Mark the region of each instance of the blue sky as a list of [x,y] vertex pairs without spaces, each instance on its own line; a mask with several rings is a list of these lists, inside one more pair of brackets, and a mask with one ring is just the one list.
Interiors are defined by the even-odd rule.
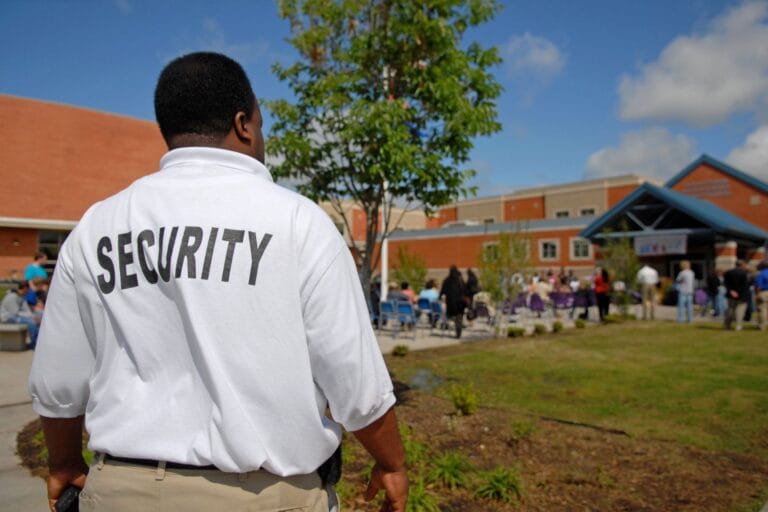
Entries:
[[[505,91],[497,104],[503,131],[493,137],[477,139],[470,164],[478,170],[479,195],[497,194],[519,188],[576,181],[587,178],[633,173],[666,180],[704,152],[768,181],[768,0],[736,1],[712,0],[509,0],[495,20],[469,33],[467,38],[499,47],[505,62],[494,70]],[[66,1],[4,0],[0,2],[0,93],[60,102],[153,120],[152,95],[156,78],[165,63],[183,53],[200,50],[222,51],[242,62],[260,98],[288,97],[288,91],[269,71],[273,61],[291,62],[298,57],[286,40],[289,25],[278,17],[276,5],[268,1],[154,1],[142,0]]]

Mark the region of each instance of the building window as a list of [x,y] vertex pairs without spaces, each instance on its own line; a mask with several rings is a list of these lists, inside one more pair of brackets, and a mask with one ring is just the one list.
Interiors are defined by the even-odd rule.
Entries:
[[539,248],[540,260],[545,261],[550,261],[558,259],[559,247],[559,241],[555,239],[550,240],[539,240]]
[[43,266],[51,273],[55,266],[59,253],[61,247],[69,234],[69,231],[39,230],[38,233],[38,250],[44,252],[48,258],[48,262]]
[[582,208],[580,211],[580,216],[594,216],[596,213],[596,209],[594,208]]
[[567,210],[559,210],[555,212],[555,217],[558,218],[568,218],[569,216],[569,211]]
[[484,224],[491,224],[495,223],[495,218],[491,217],[490,218],[486,218],[483,220]]
[[591,244],[588,240],[581,238],[571,238],[571,252],[570,256],[572,260],[588,260],[592,258],[591,249]]

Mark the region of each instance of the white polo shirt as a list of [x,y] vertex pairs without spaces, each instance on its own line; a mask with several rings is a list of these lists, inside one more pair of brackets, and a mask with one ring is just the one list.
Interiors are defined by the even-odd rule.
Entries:
[[29,380],[34,410],[45,417],[74,417],[85,414],[91,449],[116,456],[155,459],[199,465],[213,464],[223,471],[243,472],[262,468],[281,476],[311,473],[330,456],[340,442],[340,427],[324,415],[328,406],[335,420],[351,431],[365,427],[384,414],[395,402],[390,379],[370,324],[368,311],[350,251],[328,216],[314,202],[274,184],[267,169],[256,160],[236,152],[207,148],[184,148],[171,151],[162,158],[160,171],[136,181],[122,192],[91,207],[61,248]]

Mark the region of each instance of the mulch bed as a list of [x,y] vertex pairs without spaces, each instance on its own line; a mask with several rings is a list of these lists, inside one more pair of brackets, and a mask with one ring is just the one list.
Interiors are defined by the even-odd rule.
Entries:
[[[768,488],[768,462],[754,455],[709,451],[670,442],[633,438],[620,432],[560,422],[556,420],[522,416],[499,410],[480,408],[475,415],[464,417],[456,416],[452,403],[429,394],[415,391],[402,391],[397,409],[399,420],[410,427],[412,439],[428,444],[431,458],[451,450],[462,453],[477,472],[503,466],[516,468],[522,477],[524,492],[519,502],[503,503],[474,498],[472,489],[447,490],[428,485],[427,492],[435,496],[443,511],[622,511],[715,512],[757,509]],[[370,461],[351,435],[346,437],[347,447],[354,455],[343,471],[345,483],[354,492],[346,500],[343,510],[378,511],[377,505],[364,503],[360,497],[365,487],[364,471]],[[27,425],[18,435],[18,455],[33,474],[44,477],[46,472],[40,453],[39,420]],[[521,422],[533,423],[533,433],[521,437],[512,426]],[[760,442],[767,443],[768,431]],[[764,445],[758,452],[766,453]]]

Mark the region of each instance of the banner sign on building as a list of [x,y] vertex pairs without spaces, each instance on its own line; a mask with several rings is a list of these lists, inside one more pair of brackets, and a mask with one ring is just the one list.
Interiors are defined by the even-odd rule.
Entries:
[[635,251],[638,256],[652,256],[676,254],[687,254],[687,235],[683,234],[681,235],[666,235],[636,236],[634,239],[634,245]]

